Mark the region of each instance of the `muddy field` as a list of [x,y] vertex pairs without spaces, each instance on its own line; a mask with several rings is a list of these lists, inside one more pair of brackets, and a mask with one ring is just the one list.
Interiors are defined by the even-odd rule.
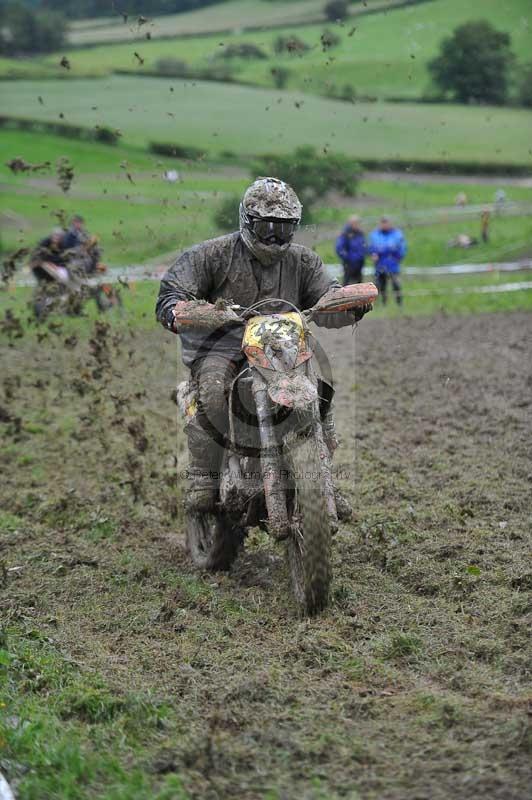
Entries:
[[[530,794],[532,749],[530,674],[532,475],[530,440],[532,421],[532,316],[518,314],[363,321],[355,333],[340,330],[323,336],[337,379],[337,427],[343,443],[336,460],[340,482],[355,507],[355,519],[336,535],[334,588],[330,610],[315,621],[298,620],[290,600],[283,552],[255,533],[230,574],[201,576],[191,566],[183,549],[180,470],[184,465],[184,442],[170,395],[176,381],[176,344],[162,329],[93,328],[90,335],[57,326],[17,338],[17,330],[4,330],[0,394],[1,466],[0,613],[18,650],[12,680],[21,702],[48,703],[87,754],[112,749],[125,770],[139,769],[149,790],[112,794],[106,775],[97,775],[69,793],[50,788],[40,797],[152,799],[173,775],[182,787],[164,798],[321,798],[435,800],[459,797],[521,800]],[[122,711],[102,716],[63,695],[69,681],[28,679],[27,639],[102,692]],[[0,767],[23,798],[39,797],[36,787],[55,766],[43,759],[24,764],[13,733],[4,733],[10,745],[0,758]],[[124,721],[129,696],[145,697],[159,708],[156,725],[147,720],[133,732]],[[10,729],[21,725],[20,707]]]

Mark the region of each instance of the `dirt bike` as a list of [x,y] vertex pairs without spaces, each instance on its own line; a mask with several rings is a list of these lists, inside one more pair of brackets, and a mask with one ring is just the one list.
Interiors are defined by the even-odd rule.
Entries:
[[[99,311],[103,313],[113,308],[123,306],[119,291],[111,284],[105,283],[94,283],[86,273],[82,262],[73,257],[66,261],[66,266],[59,265],[42,259],[32,267],[37,278],[38,284],[33,303],[33,308],[36,318],[41,321],[53,312],[57,312],[75,316],[81,314],[86,301],[90,299],[94,300]],[[107,269],[103,264],[98,263],[94,271],[99,274],[105,273]]]
[[[351,309],[374,302],[378,289],[372,284],[356,284],[329,292],[327,301],[303,312],[285,301],[265,300],[249,309],[231,308],[245,317],[242,344],[246,364],[232,383],[228,399],[229,431],[225,440],[217,508],[211,513],[186,512],[187,547],[194,563],[205,570],[228,569],[238,554],[248,529],[258,526],[266,530],[278,541],[286,541],[293,593],[302,613],[313,616],[327,605],[331,578],[331,533],[337,528],[337,514],[330,458],[335,447],[331,403],[334,389],[316,371],[313,361],[315,345],[307,323],[323,315]],[[196,326],[204,313],[198,301],[181,301],[175,308],[176,322]],[[185,381],[178,388],[178,405],[186,418],[198,412],[194,388]],[[260,315],[259,306],[278,301],[291,308],[289,312]]]

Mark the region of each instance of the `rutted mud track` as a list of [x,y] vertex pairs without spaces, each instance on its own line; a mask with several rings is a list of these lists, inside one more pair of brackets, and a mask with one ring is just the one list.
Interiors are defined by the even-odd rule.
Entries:
[[530,550],[532,467],[529,448],[532,425],[532,316],[516,314],[364,321],[354,335],[344,330],[323,336],[337,377],[337,425],[343,444],[335,464],[356,511],[355,520],[336,536],[334,591],[330,611],[312,622],[295,619],[281,552],[257,535],[229,575],[197,575],[182,550],[180,491],[175,491],[175,451],[182,466],[184,444],[170,396],[175,380],[175,345],[162,331],[107,333],[74,341],[60,329],[41,342],[28,335],[4,349],[1,505],[15,519],[0,541],[4,571],[0,610],[11,623],[42,631],[83,670],[96,670],[115,692],[150,691],[173,706],[179,732],[160,732],[146,750],[146,769],[154,771],[165,753],[193,798],[296,798],[523,798],[530,789],[532,736],[530,729]]

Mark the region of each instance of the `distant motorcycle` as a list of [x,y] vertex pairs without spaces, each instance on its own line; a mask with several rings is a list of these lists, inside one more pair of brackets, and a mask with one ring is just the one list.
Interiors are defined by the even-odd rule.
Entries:
[[91,275],[102,275],[108,270],[104,264],[95,261],[95,239],[86,244],[66,252],[63,265],[56,264],[43,258],[34,260],[31,265],[37,284],[33,305],[34,314],[38,320],[43,320],[52,312],[62,313],[74,316],[80,315],[87,301],[93,298],[99,311],[103,313],[113,308],[122,306],[121,294],[111,283],[95,283]]
[[[329,440],[333,430],[331,405],[333,390],[317,373],[313,364],[314,343],[307,323],[323,314],[345,311],[374,302],[378,291],[373,284],[359,284],[328,292],[326,302],[319,301],[312,309],[302,312],[294,306],[290,312],[260,315],[259,307],[274,300],[263,301],[250,308],[230,307],[242,318],[243,332],[242,349],[247,362],[232,384],[229,399],[229,434],[225,442],[217,511],[208,513],[186,512],[187,546],[192,559],[199,568],[210,570],[227,569],[236,557],[248,530],[256,525],[266,530],[277,540],[286,540],[293,593],[302,613],[313,616],[327,605],[331,578],[331,532],[337,528],[337,514],[330,459],[336,443]],[[197,301],[183,301],[175,307],[176,323],[209,330],[204,305]],[[177,389],[178,404],[185,418],[196,413],[197,401],[192,385],[185,381]]]

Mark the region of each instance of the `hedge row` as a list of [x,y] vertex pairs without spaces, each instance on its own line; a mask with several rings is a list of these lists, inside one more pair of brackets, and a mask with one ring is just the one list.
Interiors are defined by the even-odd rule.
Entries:
[[74,139],[89,141],[96,141],[112,145],[116,144],[120,136],[120,132],[105,126],[97,126],[90,128],[63,122],[54,122],[34,119],[13,117],[13,116],[0,115],[0,128],[19,130],[41,133],[47,133]]
[[525,165],[502,163],[486,163],[466,161],[433,161],[397,159],[359,159],[362,166],[368,170],[388,170],[418,173],[430,173],[446,175],[474,175],[511,176],[520,176],[532,174],[532,164]]
[[175,143],[157,142],[149,142],[149,151],[155,154],[168,157],[180,158],[190,160],[198,160],[204,158],[206,154],[204,150],[192,146],[180,145]]
[[245,82],[237,80],[230,67],[224,64],[204,68],[195,70],[186,66],[183,62],[176,61],[172,70],[169,65],[154,69],[142,70],[119,68],[113,70],[113,74],[126,76],[158,78],[172,78],[188,80],[201,80],[226,83],[238,83],[244,85],[254,86],[255,84]]

